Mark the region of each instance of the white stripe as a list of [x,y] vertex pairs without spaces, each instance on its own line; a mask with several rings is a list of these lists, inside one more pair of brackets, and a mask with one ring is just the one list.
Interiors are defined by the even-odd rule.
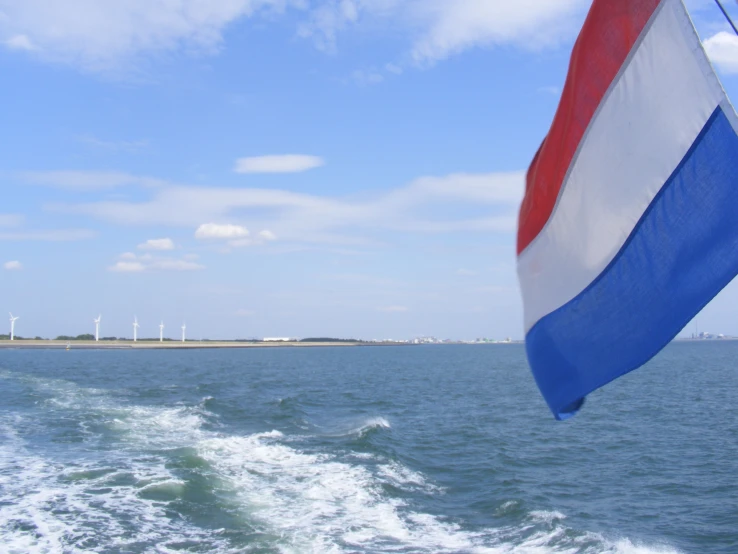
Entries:
[[653,21],[624,71],[588,127],[583,144],[564,184],[554,212],[541,233],[518,258],[518,271],[524,303],[526,333],[538,320],[572,300],[600,275],[622,247],[642,215],[683,158],[715,109],[725,98],[722,88],[708,61],[681,0],[665,0],[665,4]]

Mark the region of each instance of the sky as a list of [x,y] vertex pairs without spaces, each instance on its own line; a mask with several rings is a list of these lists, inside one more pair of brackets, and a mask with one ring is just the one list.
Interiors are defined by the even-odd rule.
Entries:
[[[424,336],[459,339],[523,337],[522,308],[515,267],[516,218],[526,169],[550,125],[566,75],[569,55],[590,3],[583,0],[120,0],[111,3],[92,0],[0,0],[0,311],[17,314],[16,334],[47,337],[94,332],[93,319],[102,314],[101,336],[131,336],[134,316],[140,323],[139,337],[155,337],[163,320],[165,336],[177,338],[185,321],[189,338],[316,337],[402,339]],[[729,95],[738,99],[738,42],[712,0],[692,0],[687,5]],[[734,282],[697,317],[698,330],[738,335],[738,285]],[[738,4],[724,0],[729,11],[738,20]]]

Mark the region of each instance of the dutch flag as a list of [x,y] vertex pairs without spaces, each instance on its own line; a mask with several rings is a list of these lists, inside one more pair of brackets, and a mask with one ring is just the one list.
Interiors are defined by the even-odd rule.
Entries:
[[589,393],[641,365],[658,353],[738,272],[738,119],[703,49],[682,0],[595,0],[573,50],[568,77],[553,124],[529,169],[518,229],[518,273],[523,297],[527,355],[537,383],[556,419],[565,419],[576,413]]

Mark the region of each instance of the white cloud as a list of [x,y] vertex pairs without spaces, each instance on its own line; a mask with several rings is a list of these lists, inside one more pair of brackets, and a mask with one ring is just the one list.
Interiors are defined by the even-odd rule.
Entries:
[[35,46],[39,56],[47,60],[72,64],[87,70],[108,72],[117,69],[142,52],[180,50],[209,53],[217,52],[222,42],[222,32],[227,25],[243,17],[250,17],[260,12],[281,12],[291,5],[300,6],[305,4],[304,0],[135,0],[96,1],[84,0],[0,0],[0,11],[4,16],[0,22],[0,31],[6,36],[24,36],[27,43]]
[[160,239],[150,239],[143,243],[138,245],[138,248],[144,250],[156,250],[161,251],[172,250],[176,247],[173,242],[170,238],[164,238]]
[[471,48],[496,44],[516,44],[526,47],[559,39],[570,27],[570,18],[582,7],[588,3],[582,0],[517,0],[513,2],[506,0],[457,0],[450,2],[443,0],[422,0],[424,6],[422,15],[428,22],[428,26],[412,47],[412,56],[417,62],[424,63],[437,61]]
[[194,234],[197,239],[236,239],[249,236],[249,231],[245,227],[232,224],[223,224],[207,223],[199,226]]
[[324,165],[324,160],[320,157],[305,155],[290,154],[288,155],[277,155],[254,157],[246,157],[238,159],[235,166],[234,171],[238,173],[291,173],[300,172],[319,167]]
[[145,269],[144,265],[140,262],[134,261],[120,261],[108,268],[110,271],[117,272],[143,272]]
[[5,45],[12,50],[20,50],[31,51],[37,49],[26,35],[14,35],[5,41]]
[[262,245],[267,242],[271,242],[277,240],[277,236],[272,232],[268,230],[261,230],[254,238],[248,237],[229,241],[228,245],[235,248]]
[[[85,70],[113,74],[136,74],[140,70],[142,54],[179,51],[198,54],[216,54],[222,46],[224,29],[235,22],[262,14],[273,18],[291,8],[301,13],[296,34],[310,40],[321,50],[334,52],[340,34],[352,32],[352,28],[364,26],[383,40],[388,32],[407,40],[405,58],[420,64],[432,63],[472,48],[500,44],[512,44],[527,48],[574,36],[588,0],[453,0],[232,0],[127,0],[105,1],[77,0],[0,0],[0,39],[9,48],[32,52],[42,60],[70,64]],[[391,73],[400,73],[400,65],[388,64],[385,69]],[[373,72],[368,75],[374,79],[381,74]]]
[[137,257],[134,253],[128,252],[119,256],[120,261],[108,268],[110,271],[121,272],[167,271],[192,271],[206,269],[204,266],[193,261],[192,255],[187,255],[180,259],[162,257],[148,253]]
[[[381,244],[381,231],[418,233],[487,232],[513,232],[516,226],[517,212],[524,188],[524,172],[484,174],[456,174],[440,177],[425,177],[388,192],[351,198],[312,195],[269,189],[200,187],[172,185],[151,189],[151,198],[141,201],[107,201],[87,203],[46,205],[45,209],[66,213],[88,215],[110,223],[130,225],[165,225],[181,227],[195,226],[197,239],[218,239],[238,242],[229,246],[246,246],[270,239],[271,235],[278,235],[281,242],[319,243],[346,246],[376,246]],[[235,224],[199,223],[203,221],[222,221],[235,216],[242,217],[245,210],[254,226],[271,230],[267,234],[251,237],[246,228]]]
[[17,214],[0,214],[0,227],[16,227],[21,225],[25,219],[23,215]]
[[406,202],[408,196],[421,200],[441,199],[472,202],[489,203],[508,203],[517,204],[522,200],[524,176],[524,172],[504,172],[502,173],[474,174],[458,173],[440,177],[422,177],[414,181],[408,186],[394,193],[393,198]]
[[705,50],[712,62],[720,69],[726,73],[731,74],[738,73],[738,37],[733,33],[722,31],[707,39],[704,43]]
[[398,313],[407,312],[408,308],[405,306],[393,305],[395,306],[391,306],[381,307],[377,308],[378,311],[389,313]]
[[136,185],[146,187],[154,187],[161,186],[164,182],[156,178],[134,176],[123,172],[79,171],[69,170],[59,171],[41,171],[21,172],[20,177],[29,183],[77,191],[93,191],[110,189],[123,186]]
[[5,263],[4,262],[3,266],[5,270],[9,270],[14,271],[21,270],[23,267],[20,261],[9,261]]
[[205,266],[191,261],[185,260],[162,259],[153,261],[148,265],[147,269],[170,271],[187,271],[200,270],[205,268]]
[[590,2],[586,0],[520,0],[513,2],[506,0],[373,0],[344,0],[340,2],[324,2],[311,11],[308,21],[299,26],[299,35],[313,40],[320,50],[335,51],[339,34],[366,21],[370,23],[380,21],[383,29],[397,29],[405,36],[410,36],[409,56],[415,63],[424,64],[432,63],[472,48],[503,44],[513,44],[527,49],[575,35],[582,16]]

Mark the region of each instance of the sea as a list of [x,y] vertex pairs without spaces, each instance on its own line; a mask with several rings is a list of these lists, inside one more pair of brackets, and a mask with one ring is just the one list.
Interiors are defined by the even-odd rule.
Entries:
[[738,553],[738,341],[674,342],[648,364],[591,395],[580,414],[565,423],[553,420],[527,368],[524,345],[455,345],[189,350],[0,350],[0,553],[101,553],[408,553],[573,554]]

